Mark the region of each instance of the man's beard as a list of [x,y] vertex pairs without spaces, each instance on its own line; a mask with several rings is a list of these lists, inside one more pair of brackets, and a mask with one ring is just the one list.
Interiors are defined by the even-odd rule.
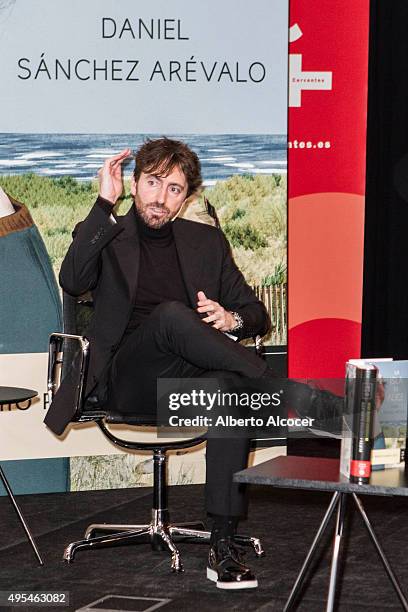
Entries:
[[137,212],[140,217],[147,226],[154,229],[159,229],[171,221],[171,212],[165,205],[154,202],[148,203],[142,202],[137,198],[135,198],[135,204]]

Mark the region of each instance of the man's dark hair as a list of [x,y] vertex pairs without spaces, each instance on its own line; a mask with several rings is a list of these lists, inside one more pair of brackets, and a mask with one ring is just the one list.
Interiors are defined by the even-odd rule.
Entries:
[[167,176],[177,165],[184,174],[186,178],[188,186],[187,197],[199,189],[202,185],[201,166],[197,155],[185,143],[164,137],[157,139],[148,139],[140,148],[137,152],[135,157],[136,165],[134,172],[134,178],[137,181],[142,173],[153,174],[160,176]]

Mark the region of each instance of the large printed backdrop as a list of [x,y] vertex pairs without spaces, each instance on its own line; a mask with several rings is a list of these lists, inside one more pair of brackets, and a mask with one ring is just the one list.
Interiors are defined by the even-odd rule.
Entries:
[[[114,6],[109,0],[67,3],[60,0],[25,3],[17,0],[0,3],[0,77],[4,94],[0,101],[0,185],[16,199],[26,204],[44,240],[55,274],[69,244],[72,227],[85,216],[96,196],[94,176],[106,157],[128,145],[134,150],[147,136],[166,135],[184,139],[197,151],[202,161],[206,193],[218,213],[237,260],[249,282],[259,288],[284,284],[286,271],[286,167],[287,49],[288,3],[284,0],[257,0],[250,4],[241,0],[192,4],[186,0],[142,2],[125,1]],[[43,426],[47,335],[43,347],[26,345],[14,351],[2,346],[0,357],[0,384],[32,387],[40,390],[40,398],[27,409],[3,410],[1,434],[2,459],[73,456],[116,452],[92,426],[75,428],[60,441]],[[18,261],[8,259],[6,250],[4,259],[11,269],[8,296],[22,287]],[[201,198],[185,213],[201,221],[205,220]],[[19,326],[18,309],[1,320],[0,326]],[[27,291],[23,297],[34,313],[39,306]],[[272,341],[285,343],[284,330]],[[120,212],[124,212],[131,202],[127,196]],[[0,248],[5,249],[4,237],[0,237]],[[49,320],[49,333],[56,323]]]

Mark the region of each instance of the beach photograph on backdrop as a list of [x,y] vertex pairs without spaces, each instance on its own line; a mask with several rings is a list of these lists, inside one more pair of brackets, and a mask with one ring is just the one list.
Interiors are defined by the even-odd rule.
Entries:
[[[265,340],[265,344],[286,345],[286,134],[268,135],[191,135],[165,134],[188,143],[199,156],[202,166],[204,185],[202,193],[188,202],[182,213],[184,217],[201,222],[214,223],[207,210],[206,201],[214,206],[220,225],[231,245],[236,263],[249,283],[267,306],[273,325],[272,330]],[[129,146],[134,151],[148,138],[161,137],[156,134],[133,135],[59,134],[1,134],[0,186],[8,193],[28,207],[45,243],[56,275],[71,241],[71,233],[76,223],[87,215],[97,195],[96,173],[106,158]],[[132,203],[129,187],[130,167],[125,180],[125,194],[116,210],[120,214],[125,214]],[[135,166],[130,159],[128,167]]]

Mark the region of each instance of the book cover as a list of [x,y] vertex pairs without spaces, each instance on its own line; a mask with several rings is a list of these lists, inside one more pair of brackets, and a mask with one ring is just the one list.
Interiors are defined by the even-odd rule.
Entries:
[[371,453],[374,443],[374,425],[376,409],[376,397],[378,368],[370,363],[349,361],[346,365],[346,378],[345,399],[344,424],[341,448],[340,469],[352,481],[360,484],[367,483],[371,474]]
[[[378,423],[372,460],[374,465],[383,457],[384,461],[382,465],[386,468],[400,466],[404,459],[406,443],[407,425],[408,387],[408,360],[369,360],[378,367],[380,379],[383,387],[383,398],[376,414]],[[382,448],[385,452],[378,452]]]

